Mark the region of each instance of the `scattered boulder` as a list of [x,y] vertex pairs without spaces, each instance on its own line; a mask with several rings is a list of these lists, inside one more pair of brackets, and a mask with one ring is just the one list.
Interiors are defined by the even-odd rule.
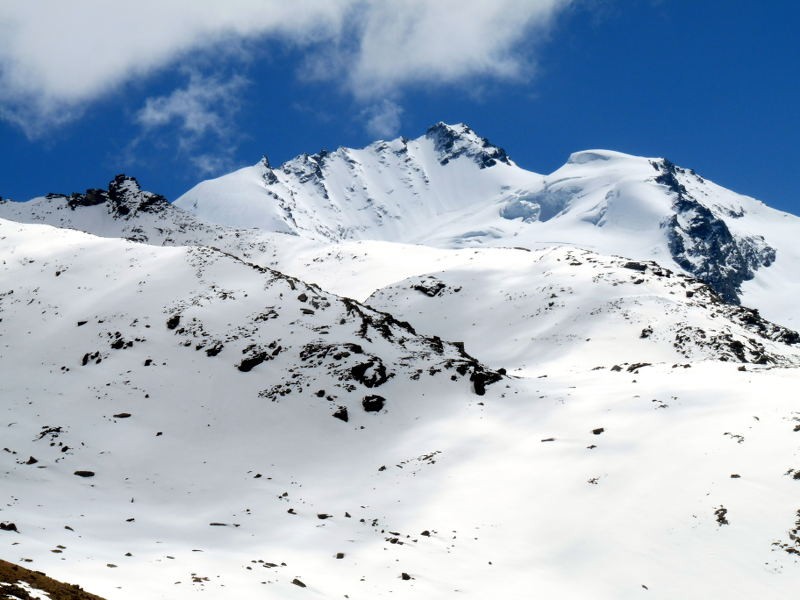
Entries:
[[646,271],[648,265],[646,263],[635,261],[628,261],[622,265],[624,268],[642,272]]
[[386,399],[380,396],[376,395],[368,395],[363,398],[362,403],[363,408],[367,412],[377,412],[381,411],[384,407]]
[[371,357],[368,361],[356,365],[350,369],[350,376],[356,381],[368,388],[378,387],[384,384],[389,378],[386,368],[382,361],[377,357]]
[[79,477],[86,478],[94,477],[95,476],[95,472],[86,470],[79,470],[74,472],[74,476],[75,475]]
[[243,359],[237,366],[238,370],[242,372],[249,372],[255,367],[267,360],[268,355],[267,352],[260,352],[254,355]]
[[470,380],[473,384],[475,394],[481,396],[485,395],[486,391],[486,386],[499,381],[502,379],[502,375],[498,372],[487,371],[475,369],[470,376]]
[[332,416],[345,422],[348,422],[349,418],[348,411],[347,407],[340,406]]

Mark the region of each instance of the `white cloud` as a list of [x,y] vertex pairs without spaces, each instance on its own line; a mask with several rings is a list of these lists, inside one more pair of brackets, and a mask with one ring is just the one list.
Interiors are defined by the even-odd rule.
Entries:
[[394,137],[399,132],[401,121],[401,117],[403,110],[399,105],[387,99],[385,99],[379,103],[370,107],[365,111],[367,132],[375,137],[386,138]]
[[115,90],[124,83],[147,75],[180,59],[189,60],[193,52],[214,46],[224,46],[226,41],[268,34],[285,37],[303,44],[337,35],[343,13],[339,3],[326,0],[227,0],[220,2],[189,0],[69,0],[38,0],[26,1],[0,0],[0,116],[23,127],[30,136],[37,136],[49,125],[56,125],[78,114],[85,104]]
[[423,83],[452,83],[472,76],[523,77],[530,74],[530,49],[550,24],[557,11],[569,3],[564,0],[405,0],[398,2],[372,2],[364,15],[355,50],[348,61],[348,79],[353,92],[362,97],[374,96],[406,84]]
[[204,153],[190,157],[190,161],[196,170],[199,177],[217,176],[231,170],[233,164],[232,155],[232,150],[225,149],[217,154]]
[[241,92],[247,84],[247,80],[240,76],[223,79],[219,77],[206,77],[192,70],[187,87],[176,89],[167,95],[148,98],[144,106],[136,113],[136,120],[146,131],[173,124],[177,125],[182,133],[189,138],[199,137],[208,134],[224,135],[229,125],[229,117],[239,109]]
[[[180,155],[186,156],[202,176],[219,174],[231,166],[239,137],[233,126],[234,118],[241,105],[241,96],[249,81],[238,75],[224,77],[220,75],[206,76],[195,70],[188,70],[188,84],[165,95],[148,98],[134,117],[142,132],[131,144],[127,152],[131,158],[136,155],[136,150],[159,138],[158,134],[165,129],[170,133],[159,140],[162,145],[175,143],[175,151]],[[202,150],[210,147],[216,149],[214,154]]]
[[220,2],[193,0],[34,0],[26,1],[0,0],[0,118],[16,123],[34,137],[47,127],[73,119],[90,102],[177,61],[191,61],[193,53],[266,36],[283,40],[309,56],[309,64],[325,65],[324,76],[344,81],[347,90],[361,100],[372,100],[407,84],[439,82],[451,83],[475,76],[514,77],[527,75],[531,44],[569,0],[335,0],[227,0]]

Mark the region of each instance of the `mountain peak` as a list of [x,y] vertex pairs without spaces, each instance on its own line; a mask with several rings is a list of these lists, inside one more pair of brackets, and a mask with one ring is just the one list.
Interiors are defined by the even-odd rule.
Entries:
[[69,195],[49,193],[46,197],[51,200],[64,199],[72,211],[79,208],[96,206],[105,204],[112,215],[119,218],[128,218],[138,212],[159,212],[170,204],[163,196],[142,190],[138,181],[135,177],[122,174],[117,174],[109,183],[107,189],[91,188],[82,193],[73,193]]
[[500,162],[508,165],[512,164],[505,150],[492,144],[486,139],[476,134],[468,125],[461,123],[451,125],[440,121],[426,130],[425,137],[433,141],[440,160],[440,164],[445,165],[454,159],[463,156],[467,156],[473,159],[482,169],[493,166]]

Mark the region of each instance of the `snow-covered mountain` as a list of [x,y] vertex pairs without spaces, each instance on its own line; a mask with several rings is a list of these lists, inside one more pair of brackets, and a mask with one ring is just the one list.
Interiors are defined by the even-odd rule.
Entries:
[[[0,540],[3,557],[79,583],[108,598],[260,597],[267,590],[272,598],[341,597],[528,598],[531,588],[568,597],[633,598],[646,592],[654,598],[777,597],[798,586],[795,461],[798,418],[793,388],[797,373],[793,334],[763,322],[749,310],[722,304],[706,286],[660,268],[568,249],[537,253],[487,249],[512,264],[500,282],[491,281],[502,260],[381,289],[370,302],[403,309],[425,329],[460,336],[494,362],[506,362],[519,372],[514,377],[483,367],[457,344],[417,332],[414,325],[208,247],[158,247],[0,219],[0,361],[3,365]],[[580,353],[578,335],[600,339],[594,357]],[[685,318],[690,332],[679,340],[674,325]],[[555,336],[531,329],[544,326],[551,314]],[[397,302],[398,295],[414,293],[420,302]],[[502,284],[483,297],[477,286]],[[567,343],[576,351],[556,359]],[[538,334],[537,340],[509,339]]]
[[630,261],[566,247],[524,253],[500,249],[473,256],[473,260],[448,270],[411,277],[376,291],[366,300],[368,305],[388,311],[415,323],[418,329],[465,342],[466,350],[479,353],[483,360],[516,374],[533,374],[565,364],[581,364],[608,367],[609,357],[619,365],[650,363],[671,363],[709,359],[766,364],[800,364],[800,334],[763,320],[756,311],[725,303],[710,287],[690,277],[664,269],[657,264]]
[[526,171],[511,161],[504,151],[473,132],[468,126],[438,123],[419,138],[377,142],[361,150],[345,148],[298,157],[274,169],[267,160],[219,178],[198,184],[174,203],[206,220],[235,227],[256,227],[331,242],[346,240],[382,240],[451,248],[496,246],[541,247],[563,243],[638,260],[654,260],[669,268],[678,269],[702,279],[728,301],[754,305],[772,319],[792,326],[799,318],[785,286],[800,292],[796,238],[800,235],[800,218],[771,209],[759,201],[732,192],[664,159],[644,158],[598,149],[573,154],[565,165],[548,176]]
[[562,598],[783,598],[800,585],[797,441],[800,421],[794,390],[800,365],[800,335],[791,329],[799,282],[793,245],[799,221],[666,162],[599,150],[574,154],[556,173],[544,176],[519,169],[504,152],[465,127],[439,124],[422,137],[303,157],[272,170],[267,162],[197,186],[174,205],[120,175],[105,188],[0,205],[0,557],[78,583],[109,599],[260,598],[531,598],[531,593]]

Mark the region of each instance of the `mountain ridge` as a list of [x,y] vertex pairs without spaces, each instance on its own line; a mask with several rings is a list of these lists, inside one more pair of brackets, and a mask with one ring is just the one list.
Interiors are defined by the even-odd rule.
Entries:
[[[273,170],[268,160],[222,180],[207,207],[230,217],[238,202],[273,228],[232,227],[206,220],[140,188],[135,179],[120,174],[106,188],[0,205],[0,422],[0,553],[113,598],[263,597],[438,598],[529,598],[532,589],[545,596],[587,598],[784,597],[800,585],[796,453],[800,424],[795,391],[800,360],[800,334],[785,326],[795,311],[797,222],[665,161],[596,150],[573,153],[565,166],[548,176],[522,171],[502,151],[461,125],[421,136],[307,156]],[[738,294],[752,309],[729,302]]]
[[[247,240],[234,243],[233,253],[257,259],[249,247],[259,246],[262,258],[271,252],[269,266],[282,268],[272,239],[257,232],[293,235],[314,244],[334,244],[352,240],[378,240],[452,248],[509,246],[531,248],[565,244],[637,260],[652,260],[702,279],[727,301],[756,307],[769,319],[797,328],[800,316],[776,289],[779,284],[800,291],[800,276],[794,266],[800,258],[793,240],[800,234],[800,219],[769,208],[754,199],[736,194],[664,159],[643,158],[607,150],[575,151],[563,166],[547,176],[520,169],[504,151],[463,124],[449,125],[439,122],[419,138],[379,141],[359,150],[346,148],[301,155],[274,168],[266,157],[258,164],[198,185],[168,206],[162,197],[141,191],[134,179],[119,175],[106,190],[88,190],[84,194],[54,195],[22,203],[0,202],[0,216],[26,222],[41,222],[156,244],[217,244],[230,236]],[[106,205],[108,214],[89,214],[93,207]],[[73,210],[70,215],[59,209],[65,203]]]

